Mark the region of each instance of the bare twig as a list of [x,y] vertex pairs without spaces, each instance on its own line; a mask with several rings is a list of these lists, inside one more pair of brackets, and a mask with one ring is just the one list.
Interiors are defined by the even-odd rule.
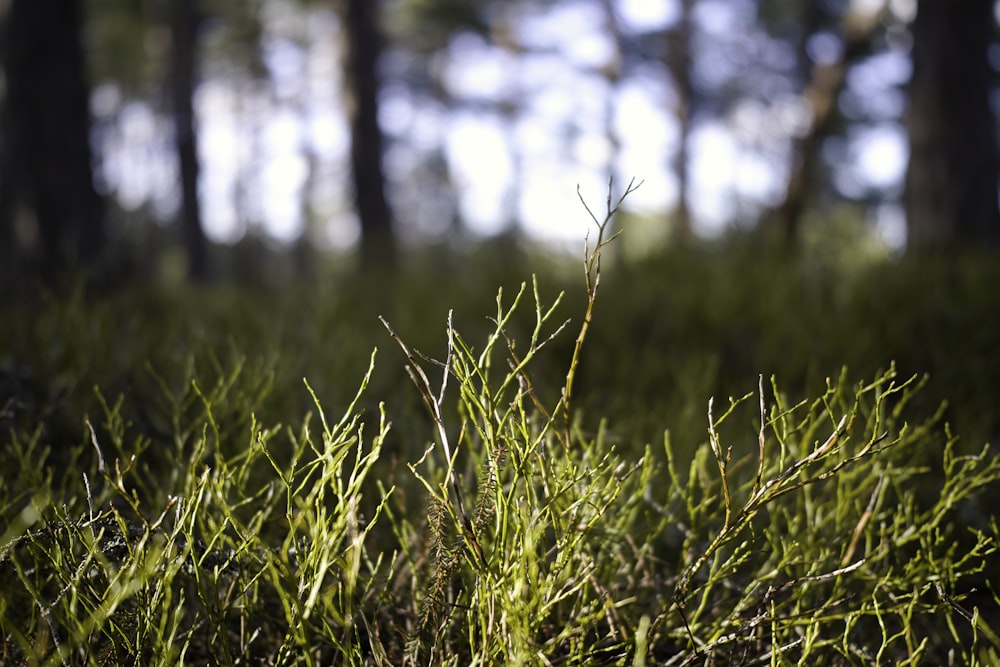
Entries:
[[612,179],[608,180],[607,209],[603,220],[599,220],[584,201],[578,185],[577,191],[579,199],[597,227],[597,238],[592,251],[589,244],[589,233],[585,239],[584,254],[584,269],[587,298],[587,303],[582,323],[575,344],[563,391],[563,416],[566,433],[564,444],[568,445],[569,440],[568,433],[571,420],[571,409],[574,381],[583,345],[590,327],[601,275],[601,253],[604,247],[620,234],[621,230],[605,238],[609,226],[626,198],[643,184],[641,180],[638,184],[633,178],[616,203],[612,204]]

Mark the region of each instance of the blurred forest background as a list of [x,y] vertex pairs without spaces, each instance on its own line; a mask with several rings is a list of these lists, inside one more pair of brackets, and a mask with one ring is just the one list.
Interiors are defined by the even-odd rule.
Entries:
[[746,229],[794,245],[818,231],[896,252],[929,252],[1000,240],[997,144],[997,5],[989,0],[344,0],[2,0],[0,4],[3,76],[0,88],[0,253],[3,283],[12,291],[37,283],[55,285],[84,266],[111,280],[218,280],[259,272],[263,257],[284,256],[290,271],[306,271],[326,250],[365,266],[394,266],[401,252],[420,244],[460,245],[479,238],[507,237],[577,250],[589,220],[576,202],[577,184],[586,197],[600,200],[612,174],[620,190],[633,176],[645,183],[625,204],[639,246],[650,248]]
[[[996,446],[1000,441],[1000,168],[998,153],[1000,0],[0,0],[0,434],[0,536],[26,597],[0,598],[0,662],[93,649],[98,631],[127,655],[153,641],[158,656],[210,655],[310,656],[347,656],[437,633],[461,663],[481,634],[498,647],[517,633],[526,661],[650,640],[650,661],[715,659],[706,647],[750,664],[771,641],[779,652],[850,649],[869,663],[905,654],[867,650],[894,641],[913,663],[973,662],[996,618]],[[90,603],[92,564],[111,565],[86,537],[83,566],[65,558],[96,508],[106,517],[140,518],[147,531],[109,581],[115,594]],[[601,277],[581,267],[585,234],[594,249],[597,221],[627,191]],[[267,568],[230,585],[201,543],[232,564],[266,553]],[[439,396],[404,366],[447,358]],[[73,640],[61,644],[51,610],[66,609]],[[188,588],[174,546],[198,563]],[[475,524],[466,516],[457,477],[474,501]],[[332,430],[323,408],[351,406]],[[150,533],[174,523],[167,543]]]

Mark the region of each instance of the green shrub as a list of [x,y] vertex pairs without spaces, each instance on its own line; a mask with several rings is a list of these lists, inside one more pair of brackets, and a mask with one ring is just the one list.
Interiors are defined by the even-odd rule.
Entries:
[[[842,370],[812,399],[792,399],[773,378],[723,406],[707,401],[707,443],[676,448],[669,431],[660,444],[636,447],[613,418],[590,429],[579,407],[594,405],[584,383],[624,356],[632,339],[594,351],[600,317],[617,313],[595,309],[609,224],[616,210],[610,201],[587,256],[579,323],[559,320],[563,296],[545,301],[538,279],[497,296],[491,327],[468,336],[449,313],[437,356],[423,355],[408,339],[411,320],[383,319],[417,391],[401,391],[399,373],[379,381],[373,352],[353,398],[327,377],[322,385],[345,406],[339,419],[330,417],[314,378],[291,396],[287,375],[302,368],[327,326],[304,317],[302,328],[258,318],[261,341],[245,343],[195,317],[172,324],[180,346],[161,351],[138,375],[134,346],[107,347],[103,359],[65,347],[61,327],[83,328],[93,345],[115,329],[114,308],[97,313],[82,298],[39,319],[52,329],[28,367],[62,373],[66,387],[80,387],[95,363],[120,369],[132,379],[113,396],[96,389],[90,402],[62,397],[41,384],[36,407],[13,407],[1,453],[8,465],[0,483],[0,662],[7,665],[330,664],[382,665],[993,664],[1000,660],[997,525],[988,503],[1000,480],[1000,462],[986,447],[968,454],[936,411],[917,408],[926,380],[901,378],[893,365],[858,384]],[[677,377],[691,405],[713,385],[700,371],[722,372],[731,357],[691,359]],[[307,400],[313,409],[284,426],[277,415],[296,415]]]

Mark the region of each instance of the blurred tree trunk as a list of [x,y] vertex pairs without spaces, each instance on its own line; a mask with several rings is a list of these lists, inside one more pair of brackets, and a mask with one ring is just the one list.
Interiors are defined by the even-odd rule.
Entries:
[[38,273],[49,283],[80,265],[93,264],[101,255],[106,245],[102,202],[93,185],[90,142],[89,91],[85,76],[85,54],[82,42],[83,16],[80,0],[14,0],[9,6],[2,45],[5,83],[0,166],[0,225],[8,264],[5,274]]
[[[0,87],[0,285],[7,285],[12,290],[22,271],[19,265],[21,259],[14,228],[13,210],[16,193],[13,180],[16,174],[12,152],[12,141],[13,137],[11,111],[6,92]],[[4,77],[8,78],[9,62],[8,31],[9,7],[0,8],[0,65],[3,69]]]
[[1000,241],[1000,212],[998,208],[998,160],[995,121],[988,102],[993,79],[987,53],[996,31],[992,0],[921,0],[913,26],[913,64],[908,122],[910,157],[906,178],[904,199],[908,229],[908,247],[916,250],[952,245]]
[[802,82],[802,96],[811,114],[809,130],[793,139],[789,173],[784,197],[781,204],[764,217],[764,231],[774,230],[787,244],[794,244],[799,236],[800,222],[822,161],[820,151],[823,142],[836,124],[836,102],[846,82],[846,66],[845,59],[833,64],[814,63],[808,51],[809,40],[824,26],[825,8],[819,3],[803,3],[800,23],[801,31],[796,48],[798,58],[796,71]]
[[678,199],[675,217],[675,234],[680,241],[690,241],[693,237],[693,226],[690,209],[690,183],[689,172],[691,127],[692,113],[696,94],[692,73],[692,44],[695,28],[692,16],[695,0],[682,0],[680,4],[681,15],[674,31],[667,34],[668,42],[668,67],[672,74],[675,93],[677,97],[675,114],[678,125],[678,148],[673,160],[673,167],[678,183]]
[[351,153],[355,190],[355,203],[361,226],[361,252],[363,266],[390,266],[395,262],[396,248],[391,214],[385,195],[385,178],[383,168],[383,136],[378,123],[378,100],[379,86],[378,63],[382,48],[381,35],[377,23],[378,2],[374,0],[346,0],[343,14],[347,43],[346,66],[347,81],[352,99],[350,118],[351,134]]
[[181,217],[182,235],[188,256],[188,275],[193,281],[200,282],[207,280],[209,271],[207,253],[207,245],[202,225],[198,189],[199,163],[193,101],[197,71],[197,33],[200,19],[195,0],[175,0],[171,3],[172,21],[172,66],[171,77],[172,97],[175,128],[175,140],[179,163],[182,199],[181,204]]
[[869,16],[858,16],[849,12],[842,16],[837,27],[837,35],[844,48],[839,60],[828,63],[812,63],[807,48],[808,40],[824,27],[822,6],[815,3],[805,5],[803,20],[804,28],[798,48],[801,65],[806,71],[802,97],[807,103],[811,115],[809,131],[795,139],[792,145],[792,160],[784,201],[765,218],[765,224],[776,231],[785,242],[793,245],[799,238],[802,218],[807,208],[822,166],[822,148],[824,141],[837,131],[841,117],[838,110],[838,100],[846,85],[849,68],[871,52],[872,36],[882,25],[886,7]]
[[515,17],[519,7],[514,3],[506,5],[500,4],[496,9],[489,26],[489,38],[491,43],[504,52],[507,62],[503,69],[503,88],[496,101],[496,111],[501,123],[503,138],[512,166],[510,184],[503,196],[502,211],[503,221],[500,233],[512,238],[516,236],[520,221],[520,206],[524,191],[524,154],[516,138],[517,126],[524,113],[523,104],[525,96],[523,71],[525,50],[517,31]]

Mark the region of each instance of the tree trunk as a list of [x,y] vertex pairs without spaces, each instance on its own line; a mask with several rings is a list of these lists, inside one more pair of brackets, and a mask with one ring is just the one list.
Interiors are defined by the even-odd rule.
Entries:
[[910,156],[906,177],[904,201],[908,228],[908,247],[915,250],[981,242],[996,243],[1000,238],[1000,212],[998,208],[998,162],[995,121],[989,105],[989,95],[993,80],[987,53],[995,32],[992,0],[921,0],[913,27],[913,75],[911,80],[908,125]]
[[823,28],[822,8],[816,4],[807,4],[803,21],[805,27],[799,47],[800,59],[806,74],[802,97],[807,102],[811,115],[810,129],[792,142],[792,157],[785,197],[781,204],[765,218],[765,225],[775,229],[786,244],[793,245],[799,240],[802,218],[806,211],[821,168],[823,142],[835,132],[841,118],[837,106],[839,98],[846,85],[849,68],[860,59],[870,53],[872,36],[882,25],[885,8],[862,21],[849,13],[842,16],[838,30],[838,36],[844,46],[840,59],[833,63],[810,63],[806,47],[808,39]]
[[378,2],[374,0],[346,0],[345,22],[347,42],[346,70],[348,84],[352,98],[351,119],[351,153],[355,190],[355,203],[361,226],[361,248],[362,264],[367,267],[392,265],[395,260],[395,240],[391,215],[384,191],[385,181],[383,166],[383,136],[378,123],[378,95],[379,89],[378,62],[381,51],[381,39],[376,16]]
[[181,203],[181,217],[182,235],[188,256],[188,275],[194,282],[204,282],[208,277],[207,244],[202,227],[198,189],[199,163],[193,103],[197,66],[196,54],[199,17],[195,4],[196,0],[173,0],[172,5],[172,93],[175,128],[175,140],[179,163],[182,196]]
[[692,73],[692,43],[696,28],[692,17],[695,0],[682,0],[680,7],[681,16],[673,33],[668,33],[668,67],[671,73],[677,101],[675,116],[678,126],[679,142],[677,151],[672,160],[672,166],[678,180],[678,200],[674,218],[675,222],[675,237],[682,242],[690,241],[693,237],[693,225],[690,207],[690,146],[693,110],[696,93]]
[[3,237],[17,248],[4,250],[18,266],[17,272],[39,273],[48,283],[80,265],[93,264],[103,252],[106,243],[102,202],[93,185],[90,142],[89,91],[85,76],[85,54],[82,43],[83,15],[80,0],[14,0],[9,7],[2,46],[6,85],[2,123],[2,187],[0,191],[0,226],[4,228]]

